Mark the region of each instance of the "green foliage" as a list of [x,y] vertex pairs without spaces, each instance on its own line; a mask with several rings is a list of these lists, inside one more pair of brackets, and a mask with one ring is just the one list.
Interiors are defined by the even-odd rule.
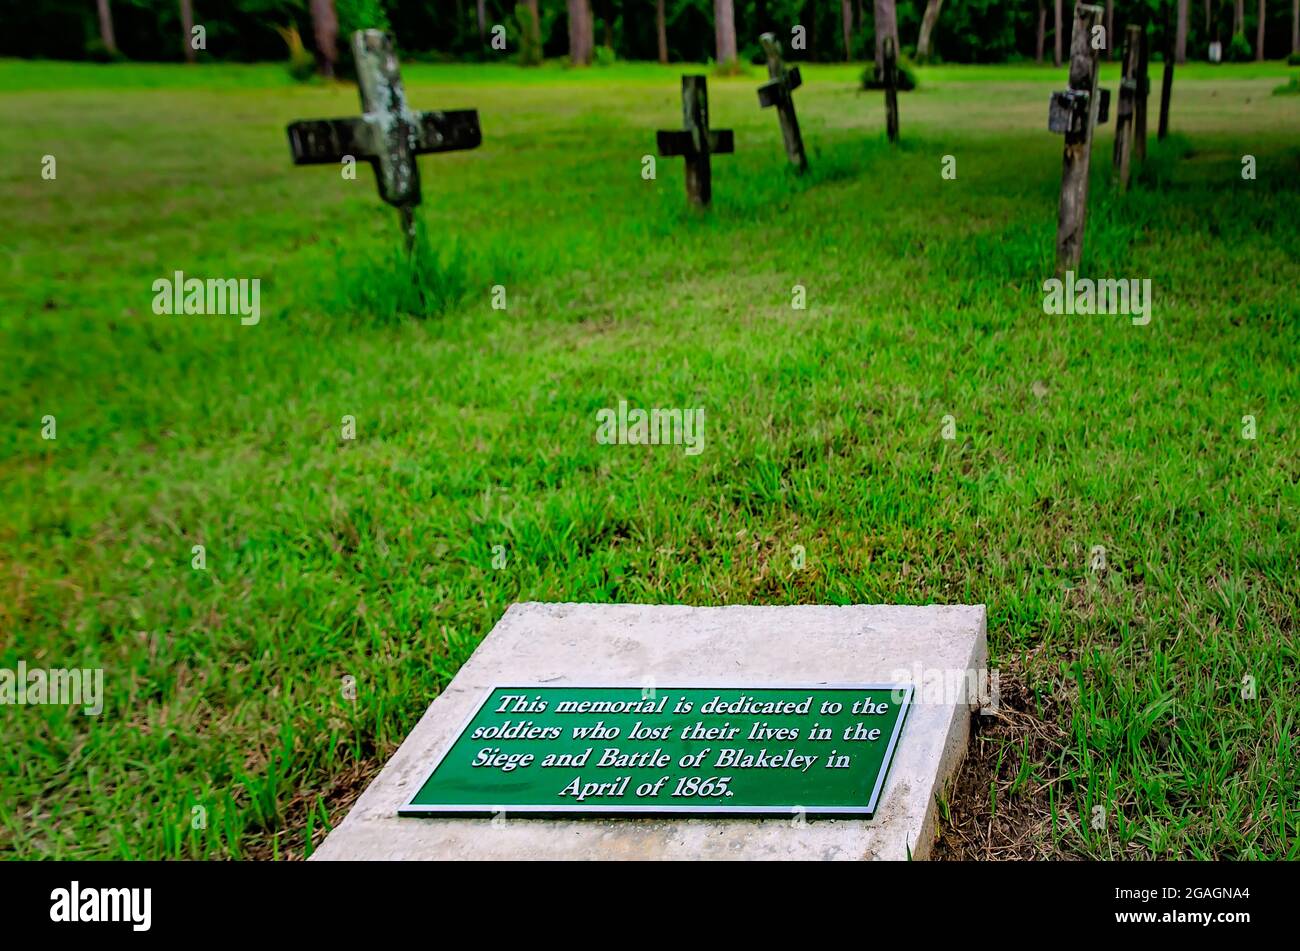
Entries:
[[541,23],[534,17],[531,9],[523,3],[517,3],[514,9],[518,31],[519,63],[524,66],[535,66],[542,64],[544,43]]
[[605,67],[610,66],[617,62],[617,55],[615,51],[611,46],[605,45],[597,45],[594,49],[594,65]]
[[1295,66],[1300,66],[1300,50],[1289,54],[1286,61],[1288,65]]
[[[916,89],[919,83],[917,66],[908,56],[904,55],[897,59],[897,91],[910,91]],[[861,75],[861,88],[865,90],[878,90],[884,88],[883,76],[872,62],[866,66]]]
[[1300,95],[1300,76],[1292,76],[1288,82],[1275,88],[1272,95]]
[[101,63],[118,62],[123,62],[128,59],[120,50],[110,51],[97,35],[87,40],[85,48],[85,55],[88,60]]
[[288,50],[287,73],[297,82],[309,82],[316,76],[316,65],[315,58],[304,47],[300,34],[295,26],[277,28],[284,41]]
[[349,45],[352,34],[356,31],[368,29],[391,30],[389,19],[382,0],[334,0],[339,26],[340,45]]
[[[419,59],[485,58],[473,2],[466,0],[336,0],[342,68],[350,61],[349,38],[354,29],[373,28],[393,30],[403,54],[419,54]],[[1038,0],[946,0],[934,32],[932,54],[935,62],[1001,62],[1033,54]],[[791,61],[845,61],[838,4],[788,0],[735,0],[737,40],[746,61],[754,61],[757,36],[767,29],[777,33]],[[0,5],[0,55],[75,57],[103,57],[103,53],[84,39],[98,34],[94,3],[89,0],[45,0],[41,4],[19,3]],[[252,60],[277,58],[279,51],[274,29],[296,25],[310,50],[314,42],[307,0],[233,0],[227,4],[199,6],[209,41],[207,56],[218,59]],[[112,4],[120,49],[133,60],[179,59],[179,23],[176,0],[119,0]],[[610,47],[618,60],[654,60],[657,50],[653,5],[647,0],[595,0],[596,43]],[[666,0],[668,51],[673,61],[706,62],[714,56],[713,0]],[[561,57],[567,52],[566,10],[562,0],[543,0],[540,5],[542,52],[527,49],[515,0],[487,0],[488,23],[508,26],[520,62],[533,65],[546,56]],[[925,0],[898,0],[897,15],[902,52],[914,48]],[[850,42],[852,60],[873,59],[874,27],[871,3],[865,3],[861,22],[855,21]],[[1148,11],[1159,30],[1169,0],[1139,0],[1138,11]],[[1192,17],[1190,49],[1204,50],[1207,39],[1202,18]],[[789,40],[795,23],[807,28],[808,49],[794,51]]]
[[1242,31],[1233,35],[1226,51],[1226,59],[1230,62],[1248,62],[1254,58],[1250,43]]

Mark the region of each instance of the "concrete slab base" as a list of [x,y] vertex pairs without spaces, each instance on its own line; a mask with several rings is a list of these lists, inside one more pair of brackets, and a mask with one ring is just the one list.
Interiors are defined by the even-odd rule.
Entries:
[[[527,603],[513,605],[428,710],[343,821],[315,853],[312,859],[886,859],[927,858],[934,838],[936,797],[965,754],[972,710],[980,704],[974,675],[986,668],[986,614],[983,606],[856,606],[710,607]],[[492,685],[520,683],[709,683],[753,686],[822,683],[912,682],[918,688],[875,816],[870,820],[705,818],[691,819],[584,818],[580,819],[399,817],[397,813]]]

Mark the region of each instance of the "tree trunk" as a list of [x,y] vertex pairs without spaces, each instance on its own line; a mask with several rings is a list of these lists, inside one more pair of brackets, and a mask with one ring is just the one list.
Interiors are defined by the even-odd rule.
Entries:
[[852,51],[852,37],[853,15],[852,0],[841,0],[842,33],[844,46],[844,57],[846,62],[851,61]]
[[942,5],[942,0],[927,0],[926,6],[920,27],[916,52],[917,61],[925,61],[929,59],[931,51],[932,34]]
[[1258,18],[1256,44],[1256,61],[1264,61],[1265,27],[1266,10],[1265,7],[1265,0],[1258,0]]
[[1043,0],[1038,0],[1038,14],[1036,44],[1036,62],[1041,64],[1043,60],[1045,45],[1045,30],[1047,11]]
[[1244,8],[1245,0],[1235,0],[1234,5],[1232,35],[1235,36],[1239,33],[1244,33]]
[[737,44],[733,0],[714,0],[716,52],[716,63],[721,66],[733,64],[737,58]]
[[666,33],[665,0],[656,0],[656,24],[658,51],[658,62],[662,64],[668,64],[668,49]]
[[114,55],[118,53],[115,37],[111,10],[108,0],[97,0],[97,7],[101,41],[108,53]]
[[334,78],[336,65],[338,58],[337,39],[339,26],[333,0],[311,0],[310,9],[312,20],[314,41],[316,48],[320,73],[326,78]]
[[194,63],[196,59],[196,52],[193,46],[193,30],[194,22],[192,0],[180,0],[179,5],[183,36],[183,54],[187,63]]
[[874,0],[875,46],[875,64],[877,76],[883,76],[884,61],[883,52],[885,36],[894,38],[895,50],[899,50],[895,0]]
[[1105,49],[1107,59],[1113,59],[1114,45],[1113,41],[1114,19],[1114,0],[1107,0],[1105,7],[1105,20],[1106,44]]
[[1177,0],[1177,18],[1175,48],[1175,61],[1180,64],[1186,63],[1186,53],[1189,13],[1189,0]]
[[589,65],[592,61],[594,45],[594,24],[589,0],[567,0],[570,58],[574,65]]
[[1292,23],[1292,52],[1300,55],[1300,0],[1293,0]]
[[1063,14],[1062,10],[1063,4],[1063,0],[1054,0],[1054,21],[1055,25],[1054,32],[1054,55],[1053,62],[1054,66],[1059,68],[1062,63]]
[[521,24],[523,35],[521,39],[521,64],[527,66],[541,65],[543,58],[539,4],[538,0],[524,0],[524,7],[526,11],[525,22]]
[[800,52],[811,62],[817,62],[816,27],[816,17],[815,0],[803,0],[800,10],[801,10],[799,22],[807,28],[806,41],[806,49]]
[[487,25],[486,0],[476,0],[476,11],[478,35],[481,43],[486,41]]

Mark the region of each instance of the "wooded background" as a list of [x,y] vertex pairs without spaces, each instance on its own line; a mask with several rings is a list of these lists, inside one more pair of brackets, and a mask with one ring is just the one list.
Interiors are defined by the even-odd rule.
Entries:
[[[1059,48],[1066,50],[1073,4],[1067,0],[815,0],[522,0],[234,0],[0,0],[0,55],[48,58],[166,61],[186,58],[249,61],[286,59],[292,29],[312,54],[319,46],[313,25],[334,16],[340,39],[359,27],[391,27],[405,56],[470,59],[519,55],[529,8],[536,8],[544,55],[598,63],[621,59],[701,62],[729,58],[729,39],[741,60],[761,62],[758,36],[769,29],[782,38],[791,59],[830,61],[871,58],[877,9],[886,17],[895,6],[901,50],[915,57],[924,18],[933,22],[928,58],[954,62],[998,62],[1055,57],[1057,16],[1063,21]],[[1116,34],[1129,18],[1147,18],[1155,33],[1153,51],[1160,53],[1165,28],[1174,31],[1179,7],[1186,8],[1187,57],[1204,60],[1211,39],[1223,41],[1225,59],[1279,58],[1300,49],[1300,0],[1111,0]],[[489,47],[493,25],[506,27],[509,47],[504,54]],[[798,23],[807,29],[807,50],[790,49],[791,28]],[[203,25],[206,49],[190,50],[188,24]],[[727,16],[734,20],[734,41],[725,28]],[[337,43],[346,61],[346,39]]]

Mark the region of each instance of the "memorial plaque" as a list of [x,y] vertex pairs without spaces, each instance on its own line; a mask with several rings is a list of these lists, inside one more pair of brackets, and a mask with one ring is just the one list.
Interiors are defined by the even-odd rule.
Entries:
[[872,817],[911,702],[913,689],[908,683],[768,687],[494,686],[487,694],[398,814],[405,816],[529,815],[534,816],[694,815]]

